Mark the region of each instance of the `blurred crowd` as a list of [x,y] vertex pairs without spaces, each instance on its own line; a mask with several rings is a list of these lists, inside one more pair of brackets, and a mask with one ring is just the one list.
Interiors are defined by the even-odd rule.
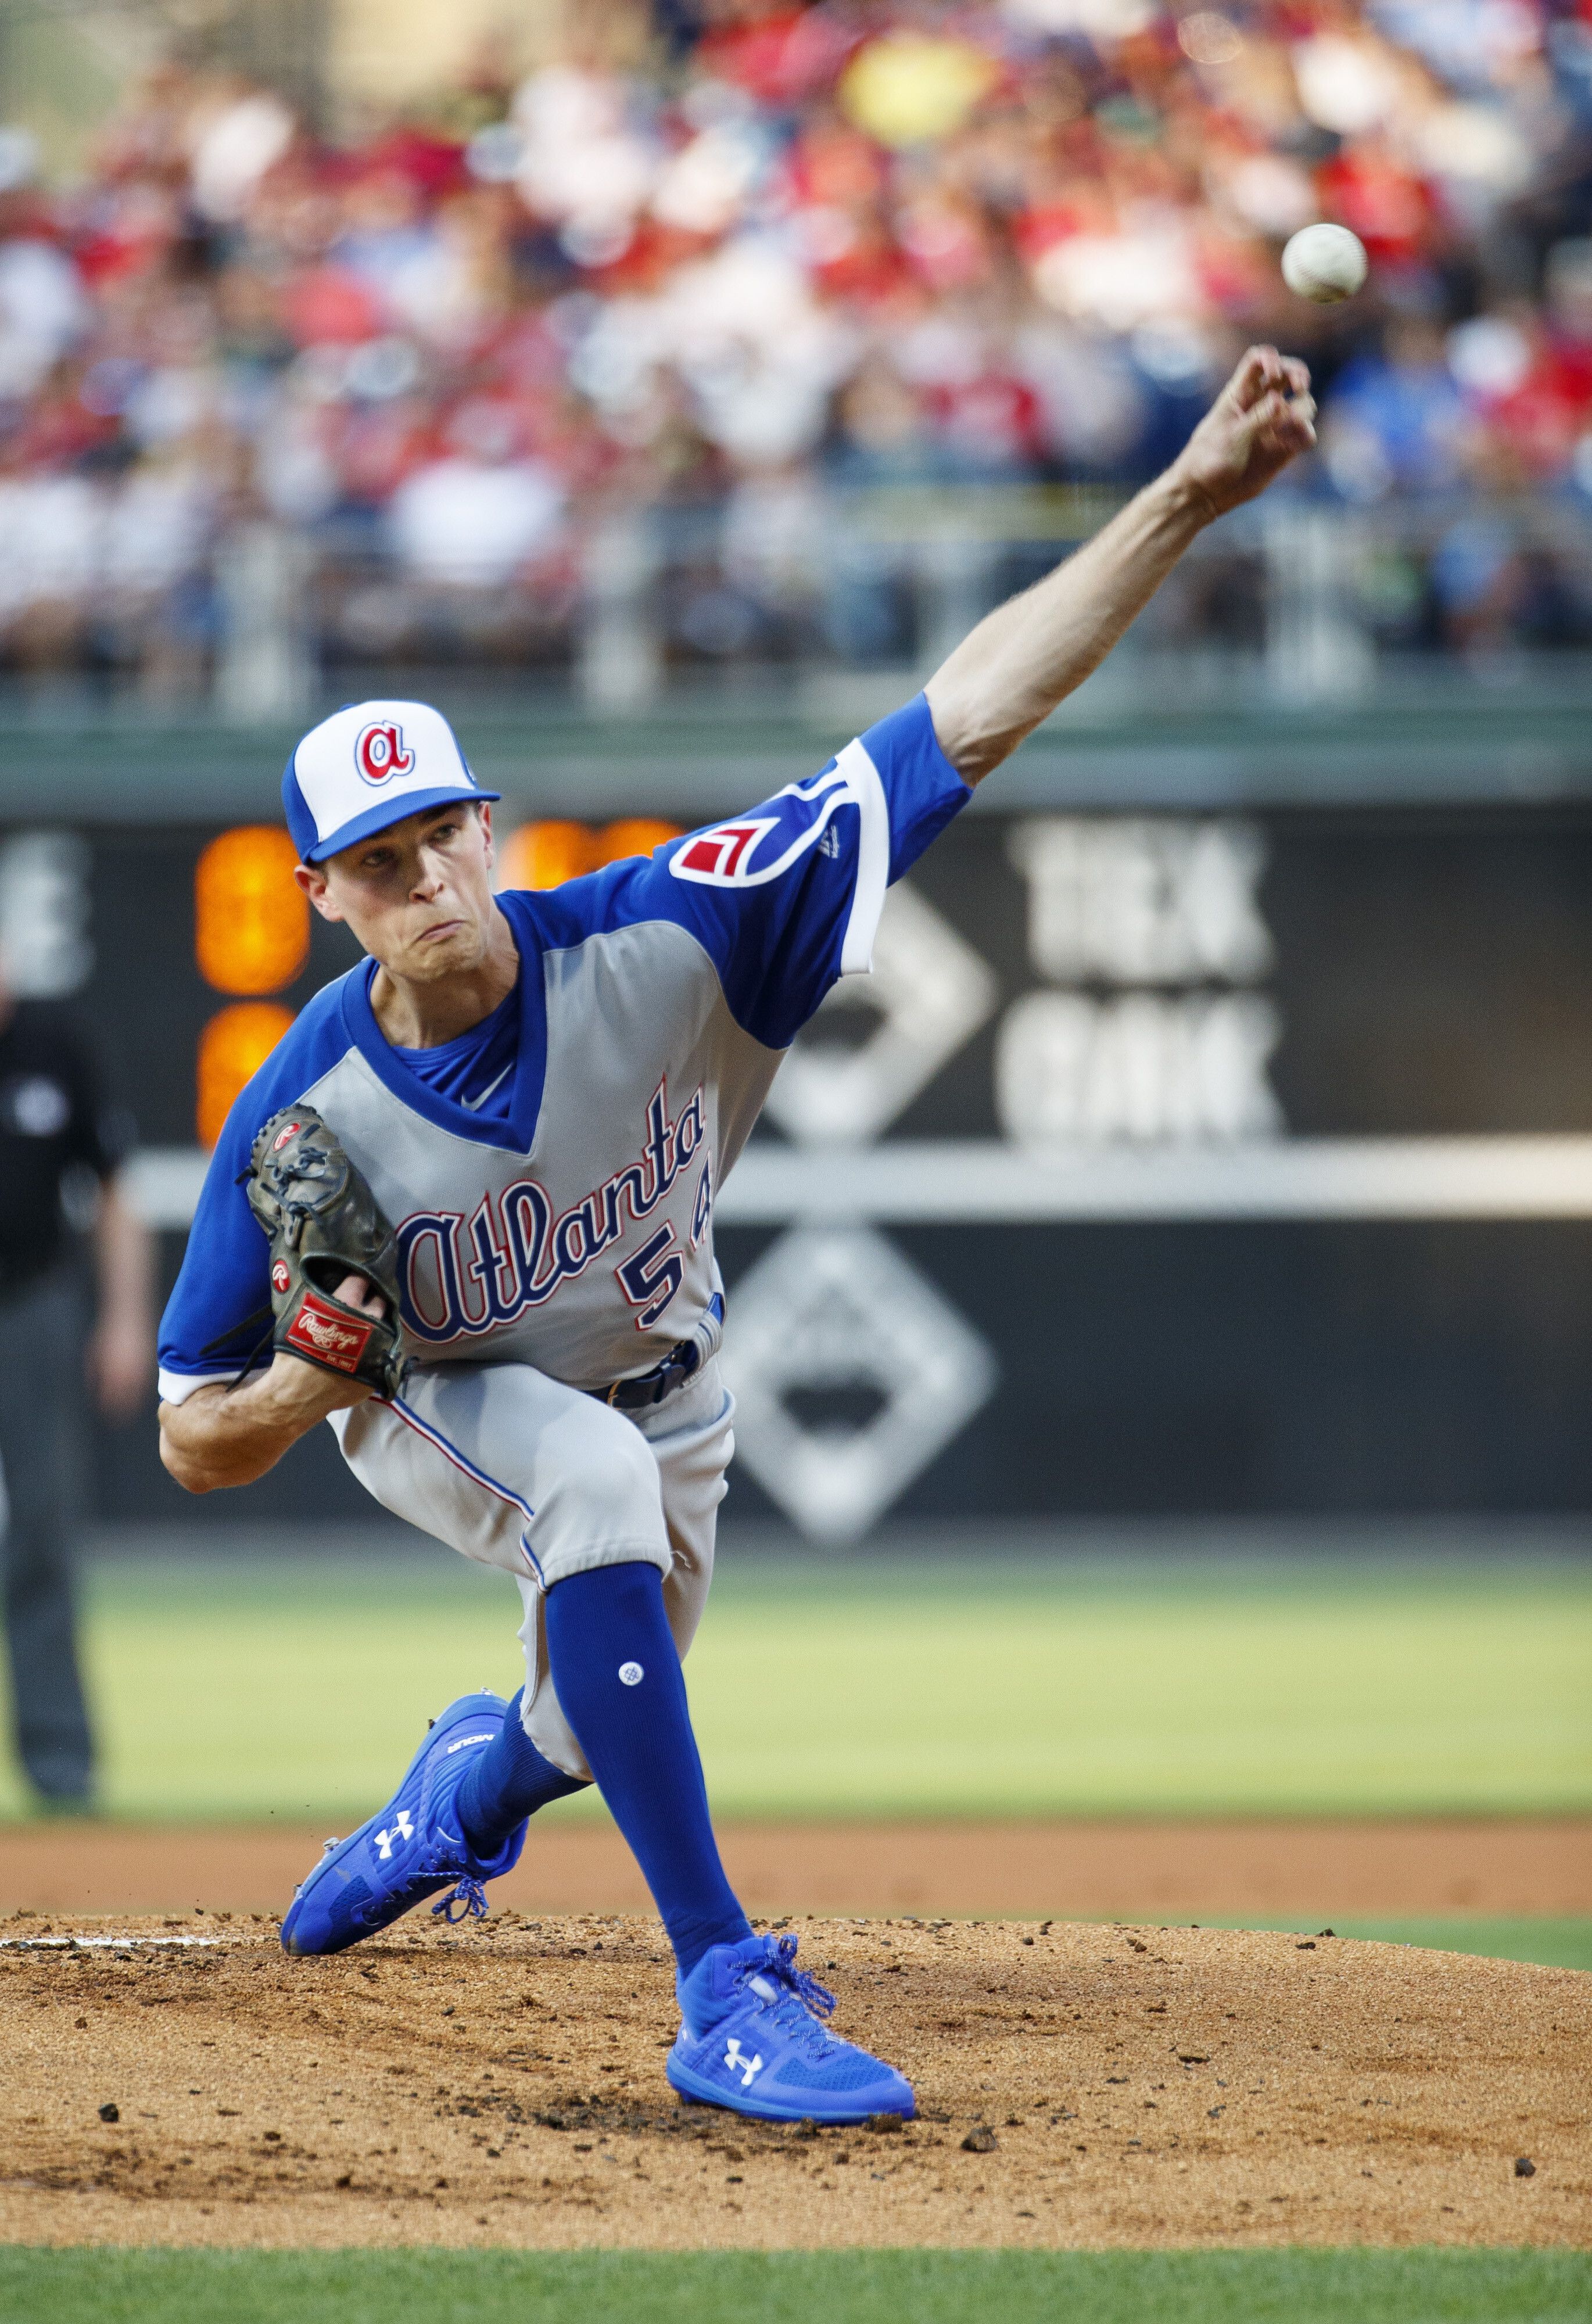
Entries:
[[[273,91],[173,66],[128,94],[79,182],[46,189],[26,134],[0,130],[0,657],[11,669],[133,671],[152,692],[198,691],[263,584],[327,663],[565,661],[594,594],[653,587],[667,657],[686,663],[820,652],[860,660],[909,657],[920,611],[869,512],[925,492],[998,535],[1002,487],[1135,482],[1172,454],[1240,345],[1267,335],[1311,356],[1322,386],[1322,454],[1292,489],[1359,516],[1364,618],[1394,643],[1584,642],[1592,627],[1572,540],[1592,500],[1592,0],[1246,0],[1183,9],[1154,0],[971,0],[968,5],[716,0],[629,24],[582,7],[565,56],[515,83],[486,65],[425,115],[340,143],[314,135]],[[1284,239],[1318,217],[1351,225],[1371,254],[1372,290],[1340,310],[1309,309],[1284,291],[1275,262]]]

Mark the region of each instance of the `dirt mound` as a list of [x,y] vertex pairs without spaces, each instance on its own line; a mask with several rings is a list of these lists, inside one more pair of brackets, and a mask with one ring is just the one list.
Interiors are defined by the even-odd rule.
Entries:
[[288,1962],[268,1922],[9,1920],[0,1926],[0,2236],[16,2241],[316,2246],[378,2243],[666,2246],[982,2244],[1087,2246],[1370,2242],[1592,2245],[1592,1978],[1571,1972],[1332,1939],[1140,1927],[799,1921],[802,1956],[839,1994],[838,2027],[889,2056],[914,2078],[922,2111],[916,2124],[842,2131],[760,2126],[674,2102],[661,2069],[676,2019],[658,1925],[639,1918],[523,1919],[509,1913],[465,1933],[415,1925],[328,1961]]

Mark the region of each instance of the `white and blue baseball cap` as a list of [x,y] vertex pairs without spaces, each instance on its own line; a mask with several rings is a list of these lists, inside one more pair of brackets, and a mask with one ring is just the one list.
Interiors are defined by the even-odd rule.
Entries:
[[285,771],[281,791],[289,830],[303,863],[317,863],[413,814],[459,800],[498,800],[502,794],[477,786],[447,721],[431,706],[412,701],[374,700],[345,706],[310,731],[297,745]]

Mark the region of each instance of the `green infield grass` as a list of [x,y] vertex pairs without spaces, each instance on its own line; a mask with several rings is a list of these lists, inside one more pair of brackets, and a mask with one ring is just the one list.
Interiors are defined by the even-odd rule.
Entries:
[[[1433,1950],[1592,1972],[1592,1919],[1541,1916],[1490,1917],[1440,1914],[1417,1917],[1336,1917],[1331,1923],[1337,1937],[1372,1940]],[[1212,1913],[1205,1926],[1253,1928],[1260,1924],[1299,1931],[1323,1926],[1322,1920],[1302,1915],[1286,1923]]]
[[[1592,1569],[1562,1563],[1301,1561],[1293,1564],[1141,1558],[1129,1563],[838,1563],[828,1560],[724,1566],[687,1672],[715,1809],[725,1816],[1543,1812],[1592,1808]],[[439,1551],[435,1562],[109,1561],[89,1572],[85,1593],[89,1676],[104,1744],[106,1806],[133,1819],[324,1819],[331,1830],[384,1797],[431,1713],[456,1693],[485,1683],[510,1693],[521,1675],[513,1585]],[[22,1792],[6,1775],[0,1814],[23,1812]],[[602,1813],[584,1798],[551,1812]]]
[[340,2324],[384,2324],[395,2314],[424,2315],[434,2324],[805,2324],[817,2314],[832,2324],[972,2324],[996,2315],[1006,2324],[1583,2324],[1592,2313],[1592,2260],[1578,2253],[1509,2250],[1308,2250],[1110,2254],[926,2251],[733,2254],[514,2254],[502,2251],[411,2250],[373,2252],[42,2250],[0,2247],[0,2319],[5,2324],[285,2324],[335,2315]]

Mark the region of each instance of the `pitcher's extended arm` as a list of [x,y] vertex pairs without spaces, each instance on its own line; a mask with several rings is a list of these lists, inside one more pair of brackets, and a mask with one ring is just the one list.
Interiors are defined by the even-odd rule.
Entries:
[[1176,460],[1091,540],[1037,585],[997,608],[969,634],[930,680],[925,692],[940,746],[967,781],[977,784],[1102,661],[1205,524],[1265,489],[1315,438],[1308,367],[1266,346],[1250,348]]

